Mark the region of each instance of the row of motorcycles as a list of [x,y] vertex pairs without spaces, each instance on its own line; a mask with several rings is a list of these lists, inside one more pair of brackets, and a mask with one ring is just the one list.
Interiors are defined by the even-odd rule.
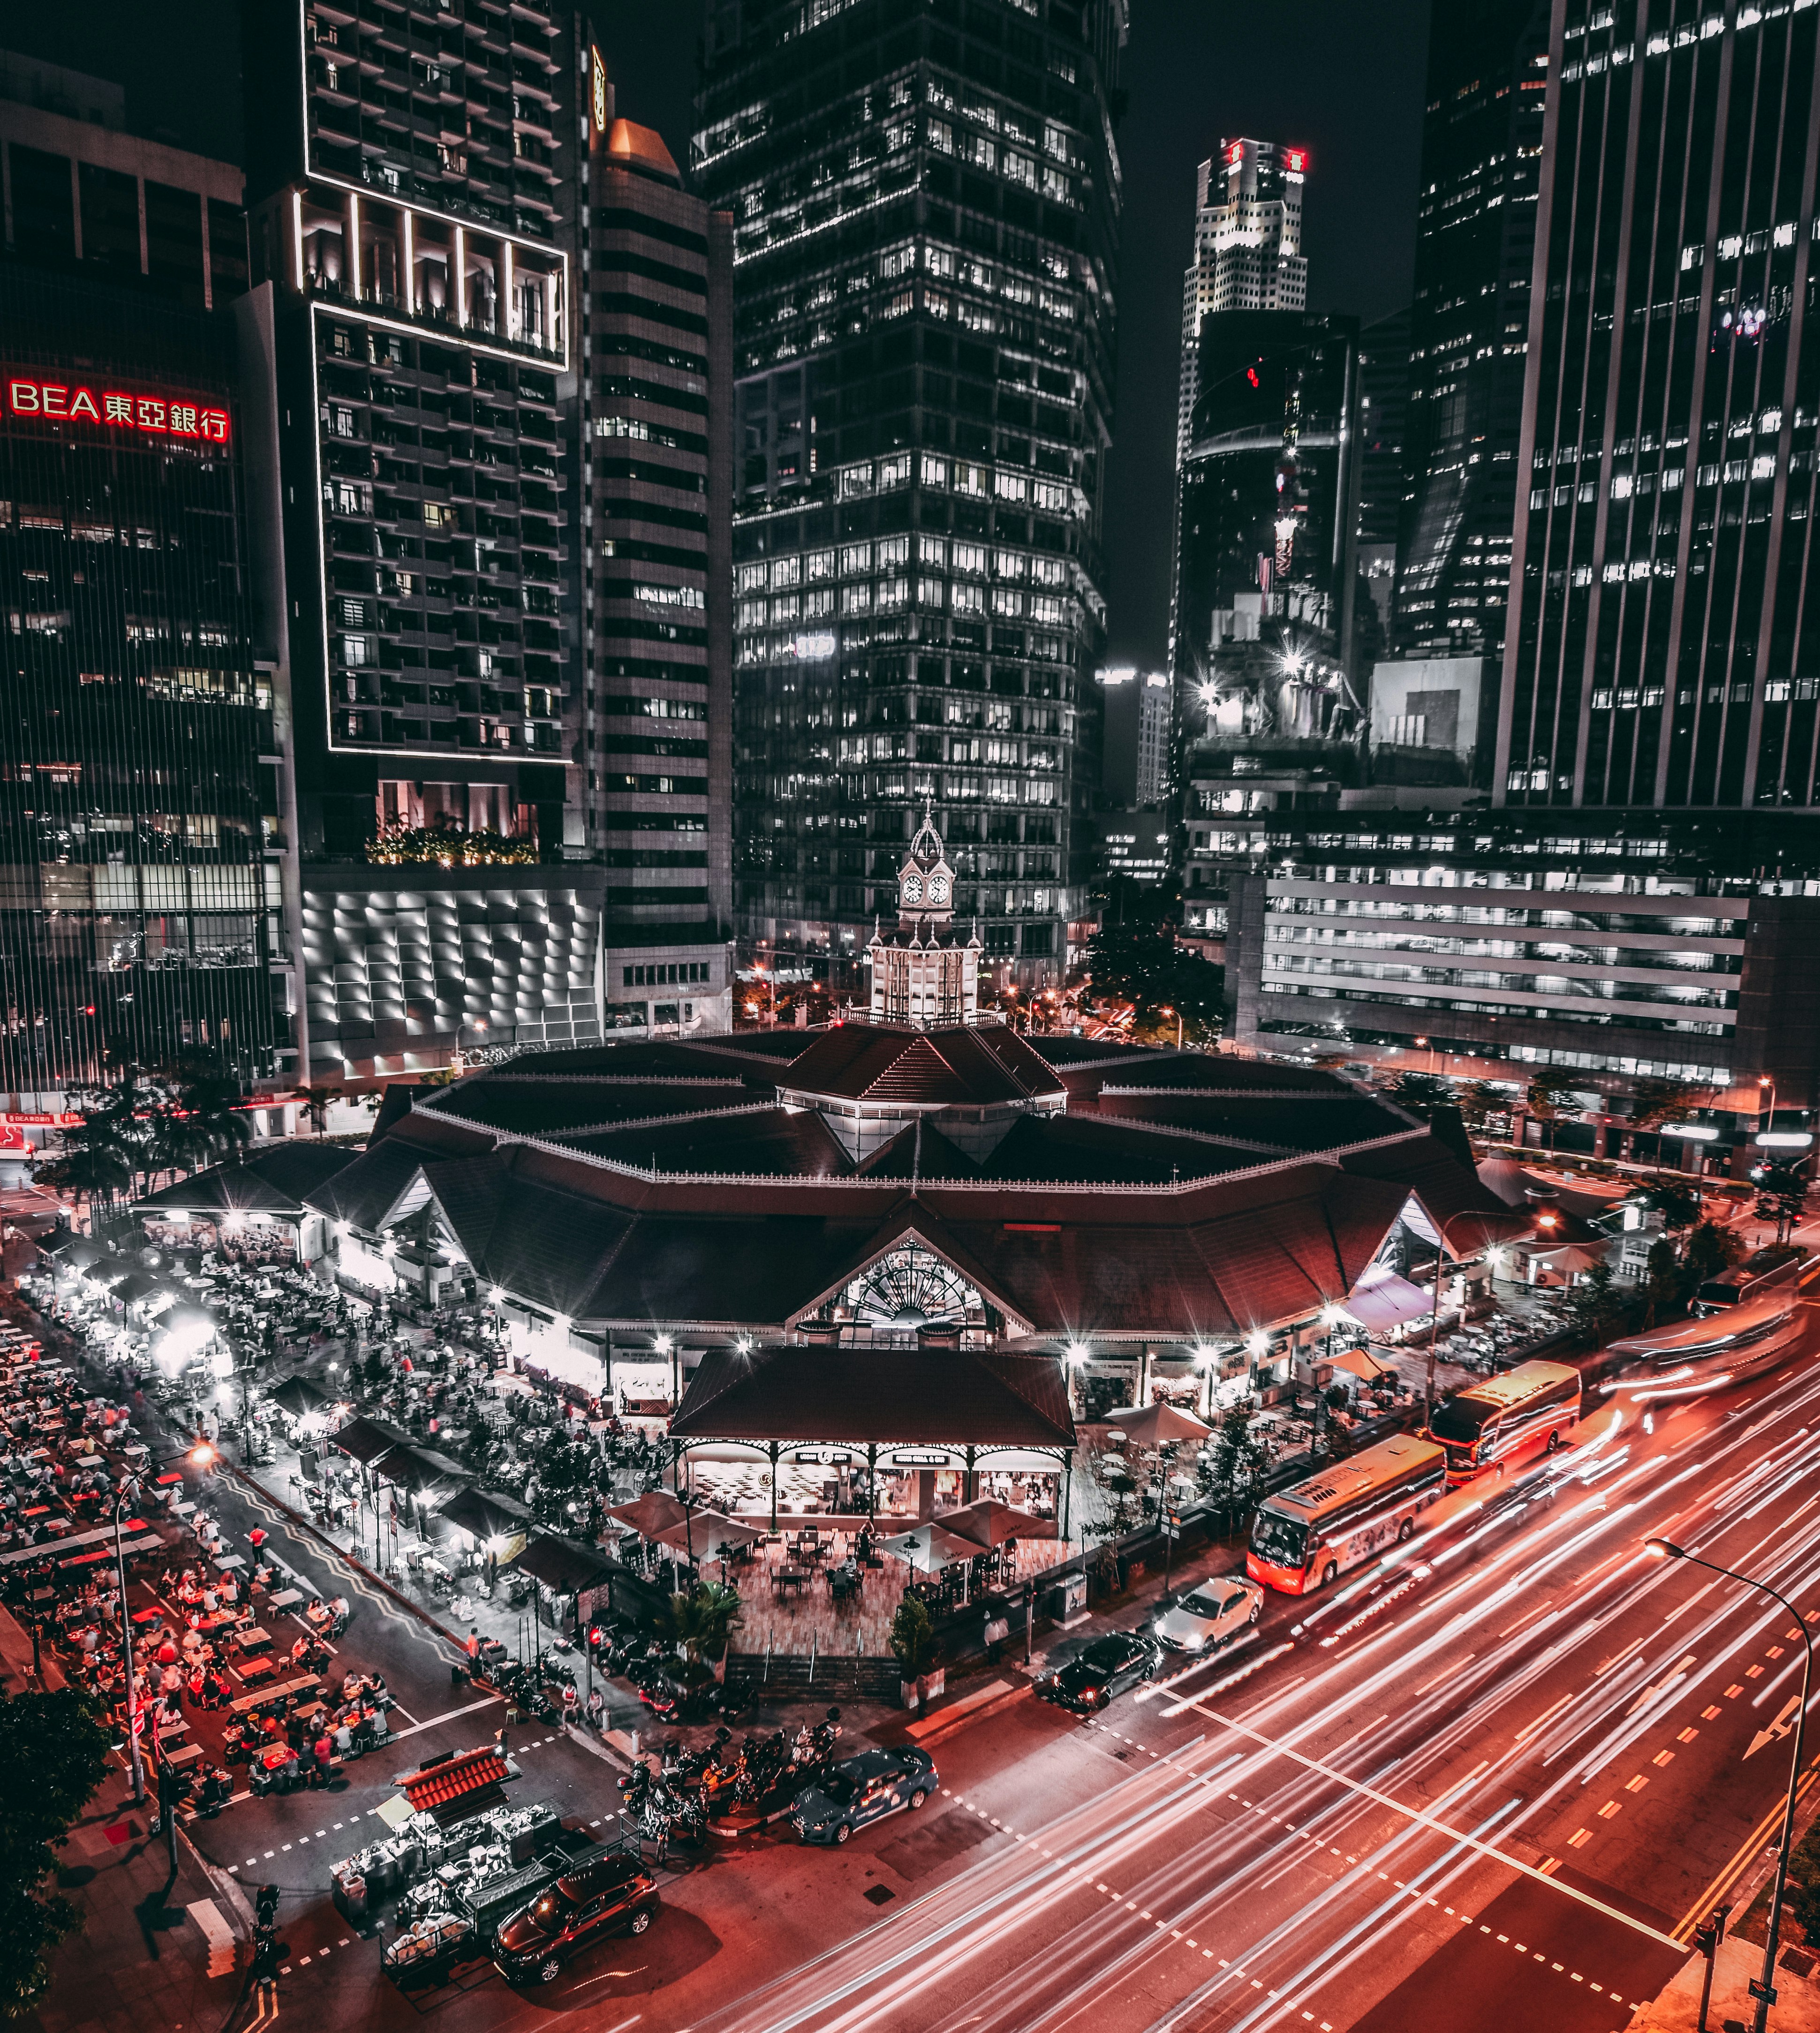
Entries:
[[731,1729],[721,1726],[710,1745],[690,1753],[672,1741],[664,1746],[658,1770],[643,1762],[619,1782],[624,1811],[631,1817],[640,1836],[657,1844],[661,1855],[672,1840],[692,1847],[705,1841],[710,1822],[743,1810],[759,1813],[781,1807],[832,1758],[842,1732],[840,1709],[830,1707],[822,1722],[803,1725],[792,1738],[780,1729],[762,1737],[748,1734],[736,1749]]

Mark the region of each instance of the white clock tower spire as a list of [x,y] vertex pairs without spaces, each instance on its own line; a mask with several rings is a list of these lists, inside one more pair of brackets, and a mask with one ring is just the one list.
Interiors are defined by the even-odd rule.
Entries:
[[889,935],[875,931],[866,954],[873,971],[871,1013],[875,1020],[914,1024],[920,1028],[976,1022],[977,1016],[977,976],[980,945],[976,934],[962,944],[955,937],[953,925],[954,876],[927,807],[900,872],[898,924]]

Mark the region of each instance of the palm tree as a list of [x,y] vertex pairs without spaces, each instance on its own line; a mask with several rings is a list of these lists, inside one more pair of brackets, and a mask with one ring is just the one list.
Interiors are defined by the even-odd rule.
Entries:
[[313,1126],[319,1137],[325,1133],[326,1115],[329,1108],[341,1095],[341,1089],[337,1086],[325,1084],[299,1087],[295,1092],[303,1105],[304,1116]]
[[174,1069],[177,1104],[184,1114],[189,1147],[194,1157],[204,1163],[238,1154],[250,1140],[251,1131],[245,1112],[238,1106],[242,1097],[239,1083],[212,1058],[198,1054],[183,1060]]
[[732,1630],[740,1622],[740,1599],[737,1590],[724,1583],[705,1582],[698,1584],[692,1594],[673,1593],[665,1610],[659,1613],[661,1634],[683,1650],[692,1665],[700,1666],[707,1659],[717,1657],[725,1650]]
[[91,1140],[84,1131],[73,1128],[65,1131],[65,1155],[36,1167],[35,1181],[89,1204],[92,1226],[94,1204],[98,1200],[110,1211],[118,1194],[131,1188],[134,1172],[129,1158],[110,1138],[99,1135]]

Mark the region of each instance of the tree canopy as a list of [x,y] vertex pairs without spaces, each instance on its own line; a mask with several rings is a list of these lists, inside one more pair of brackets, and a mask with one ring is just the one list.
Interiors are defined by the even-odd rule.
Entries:
[[1133,1031],[1174,1043],[1176,1030],[1176,1013],[1180,1013],[1184,1040],[1205,1043],[1218,1037],[1223,1022],[1223,970],[1177,944],[1174,926],[1143,922],[1134,925],[1105,924],[1092,936],[1087,953],[1093,1000],[1120,1000],[1134,1005]]
[[102,1779],[106,1768],[107,1742],[89,1697],[72,1690],[23,1693],[0,1703],[0,1767],[13,1774],[13,1781],[0,1790],[0,2012],[13,2019],[26,2016],[40,2004],[50,1982],[47,1953],[81,1924],[77,1911],[67,1900],[43,1888],[56,1866],[56,1853]]

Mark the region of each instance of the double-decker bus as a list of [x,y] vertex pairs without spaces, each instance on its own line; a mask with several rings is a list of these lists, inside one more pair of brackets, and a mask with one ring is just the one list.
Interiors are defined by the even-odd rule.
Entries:
[[1703,1315],[1611,1342],[1606,1352],[1608,1361],[1623,1366],[1603,1390],[1632,1402],[1693,1397],[1762,1375],[1794,1351],[1806,1330],[1807,1319],[1798,1303],[1799,1287],[1794,1277],[1782,1277],[1739,1303],[1717,1306]]
[[1785,1294],[1785,1303],[1792,1305],[1799,1286],[1820,1264],[1820,1257],[1808,1249],[1792,1245],[1762,1248],[1741,1263],[1701,1283],[1689,1309],[1695,1317],[1709,1316],[1774,1294]]
[[1406,1435],[1381,1442],[1325,1469],[1298,1485],[1265,1499],[1256,1514],[1245,1563],[1251,1578],[1286,1593],[1300,1593],[1331,1582],[1342,1571],[1412,1535],[1416,1514],[1440,1498],[1445,1485],[1445,1456],[1440,1446]]
[[1534,1360],[1446,1398],[1434,1408],[1428,1436],[1446,1448],[1447,1484],[1456,1487],[1494,1466],[1501,1471],[1513,1457],[1540,1446],[1552,1451],[1581,1416],[1582,1380],[1578,1369],[1567,1365]]

